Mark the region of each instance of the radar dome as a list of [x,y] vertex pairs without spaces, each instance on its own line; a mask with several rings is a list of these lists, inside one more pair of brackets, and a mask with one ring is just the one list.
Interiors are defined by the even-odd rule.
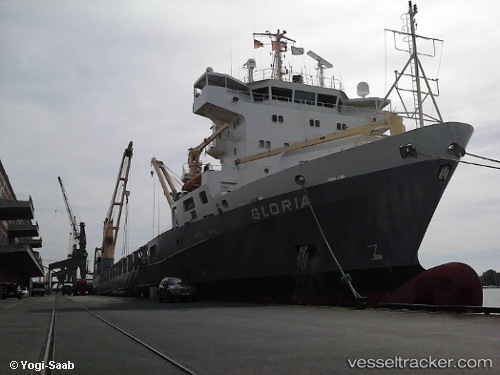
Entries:
[[249,59],[248,59],[245,65],[246,67],[250,69],[252,68],[256,68],[256,60],[252,58],[251,58]]
[[207,67],[206,70],[206,72],[211,73],[213,72],[213,68],[209,67]]
[[368,83],[364,82],[360,82],[357,86],[357,95],[364,98],[365,97],[370,93]]

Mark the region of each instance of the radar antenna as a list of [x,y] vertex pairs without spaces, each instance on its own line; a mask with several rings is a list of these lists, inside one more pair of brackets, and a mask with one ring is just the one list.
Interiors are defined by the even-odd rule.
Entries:
[[318,62],[316,69],[318,70],[319,79],[319,83],[320,87],[325,87],[324,84],[324,68],[328,69],[333,67],[333,65],[329,62],[318,55],[314,52],[310,50],[310,51],[307,52],[307,54]]

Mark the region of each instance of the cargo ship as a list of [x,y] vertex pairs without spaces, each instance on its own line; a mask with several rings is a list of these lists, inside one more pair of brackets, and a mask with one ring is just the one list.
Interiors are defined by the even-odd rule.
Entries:
[[[392,31],[407,42],[408,62],[385,97],[369,97],[369,86],[362,81],[358,86],[358,98],[348,98],[340,82],[326,75],[332,64],[311,50],[306,54],[315,60],[317,75],[294,71],[284,63],[285,54],[300,55],[306,52],[282,31],[253,34],[254,48],[272,48],[272,69],[259,70],[254,58],[243,64],[247,74],[244,81],[208,68],[194,84],[193,112],[210,120],[212,133],[197,146],[189,150],[187,167],[183,168],[182,186],[175,184],[172,172],[154,157],[152,161],[171,209],[172,227],[129,255],[115,262],[113,251],[106,248],[116,237],[118,219],[112,211],[127,196],[125,186],[132,153],[131,143],[125,151],[115,192],[121,191],[121,200],[112,204],[105,223],[103,245],[95,253],[94,290],[99,293],[145,293],[167,276],[185,278],[198,287],[199,296],[297,303],[340,303],[364,300],[371,304],[381,301],[417,278],[421,289],[410,286],[413,303],[449,303],[480,304],[475,285],[475,273],[468,266],[460,264],[443,265],[427,279],[418,259],[418,250],[434,212],[462,156],[473,132],[473,127],[467,123],[443,121],[419,58],[414,17],[418,9],[410,4],[403,31]],[[400,91],[403,77],[411,77],[411,109],[402,113],[391,109],[390,95]],[[200,157],[203,151],[220,161],[220,166],[202,162]],[[434,105],[435,118],[425,113],[423,103]],[[437,299],[436,294],[449,296]]]

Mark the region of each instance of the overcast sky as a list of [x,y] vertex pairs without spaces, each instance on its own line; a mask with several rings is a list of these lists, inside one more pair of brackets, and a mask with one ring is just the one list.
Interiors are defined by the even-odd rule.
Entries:
[[[93,261],[93,250],[102,242],[102,224],[109,206],[122,154],[129,141],[134,141],[134,154],[128,188],[131,192],[128,222],[128,248],[131,252],[170,226],[168,204],[161,194],[156,177],[151,177],[150,158],[155,155],[179,175],[189,150],[210,134],[211,121],[192,114],[193,84],[208,66],[242,79],[245,73],[240,69],[249,57],[255,57],[261,67],[269,64],[269,48],[253,49],[253,32],[287,30],[287,35],[297,41],[296,46],[315,51],[335,66],[326,73],[342,80],[348,96],[355,97],[357,82],[368,81],[372,96],[383,96],[392,83],[393,71],[402,67],[392,44],[392,36],[383,30],[401,28],[400,16],[407,11],[407,0],[291,1],[286,2],[221,0],[145,1],[0,0],[0,157],[19,200],[32,195],[43,244],[40,250],[45,264],[66,258],[68,250],[70,228],[57,177],[61,176],[78,220],[86,223],[89,257]],[[486,0],[420,0],[418,4],[418,34],[443,39],[436,60],[424,59],[432,68],[428,75],[439,74],[440,92],[438,102],[445,121],[468,122],[476,129],[467,151],[500,160],[500,124],[498,119],[500,99],[500,32],[497,25],[500,3]],[[463,261],[480,273],[491,268],[500,271],[500,171],[462,164],[451,181],[431,223],[419,253],[421,263],[427,268],[451,261]],[[314,69],[312,60],[306,56],[295,59],[294,64]],[[121,239],[116,250],[118,257],[123,249]]]

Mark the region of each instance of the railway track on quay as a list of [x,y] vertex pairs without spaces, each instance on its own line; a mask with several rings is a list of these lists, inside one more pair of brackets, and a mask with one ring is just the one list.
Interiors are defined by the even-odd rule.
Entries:
[[[76,373],[81,373],[75,368],[76,364],[69,361],[59,362],[54,355],[57,351],[59,342],[55,339],[58,326],[58,301],[61,305],[61,300],[65,302],[69,302],[74,306],[88,314],[99,321],[105,324],[107,328],[117,332],[129,341],[136,344],[135,353],[137,356],[141,356],[140,350],[146,350],[164,362],[164,367],[161,372],[163,374],[171,374],[196,375],[196,372],[172,358],[165,353],[149,344],[95,312],[79,303],[76,298],[56,295],[52,310],[49,328],[47,334],[44,350],[43,363],[39,368],[41,367],[40,375],[50,375],[57,373],[61,370],[76,370]],[[126,373],[127,367],[122,370],[117,371],[121,373]],[[106,335],[109,333],[101,332],[100,334]],[[70,309],[74,315],[74,309]],[[62,309],[67,309],[67,305]],[[88,359],[92,362],[92,357]],[[99,371],[98,367],[94,370]],[[75,322],[76,326],[79,323]]]
[[[289,375],[318,374],[366,374],[366,368],[351,367],[356,359],[445,359],[449,361],[487,359],[492,368],[476,368],[464,373],[497,373],[500,344],[493,332],[498,331],[500,315],[494,313],[461,313],[437,311],[410,311],[404,306],[386,306],[382,309],[351,309],[335,307],[259,304],[205,301],[164,303],[149,299],[99,296],[69,296],[53,295],[0,302],[0,374],[131,374],[188,374],[209,375],[232,374],[238,375],[257,374]],[[456,367],[435,369],[419,369],[419,373],[457,374]],[[413,374],[415,368],[398,368],[398,374]],[[377,373],[394,373],[393,369],[377,369]]]

